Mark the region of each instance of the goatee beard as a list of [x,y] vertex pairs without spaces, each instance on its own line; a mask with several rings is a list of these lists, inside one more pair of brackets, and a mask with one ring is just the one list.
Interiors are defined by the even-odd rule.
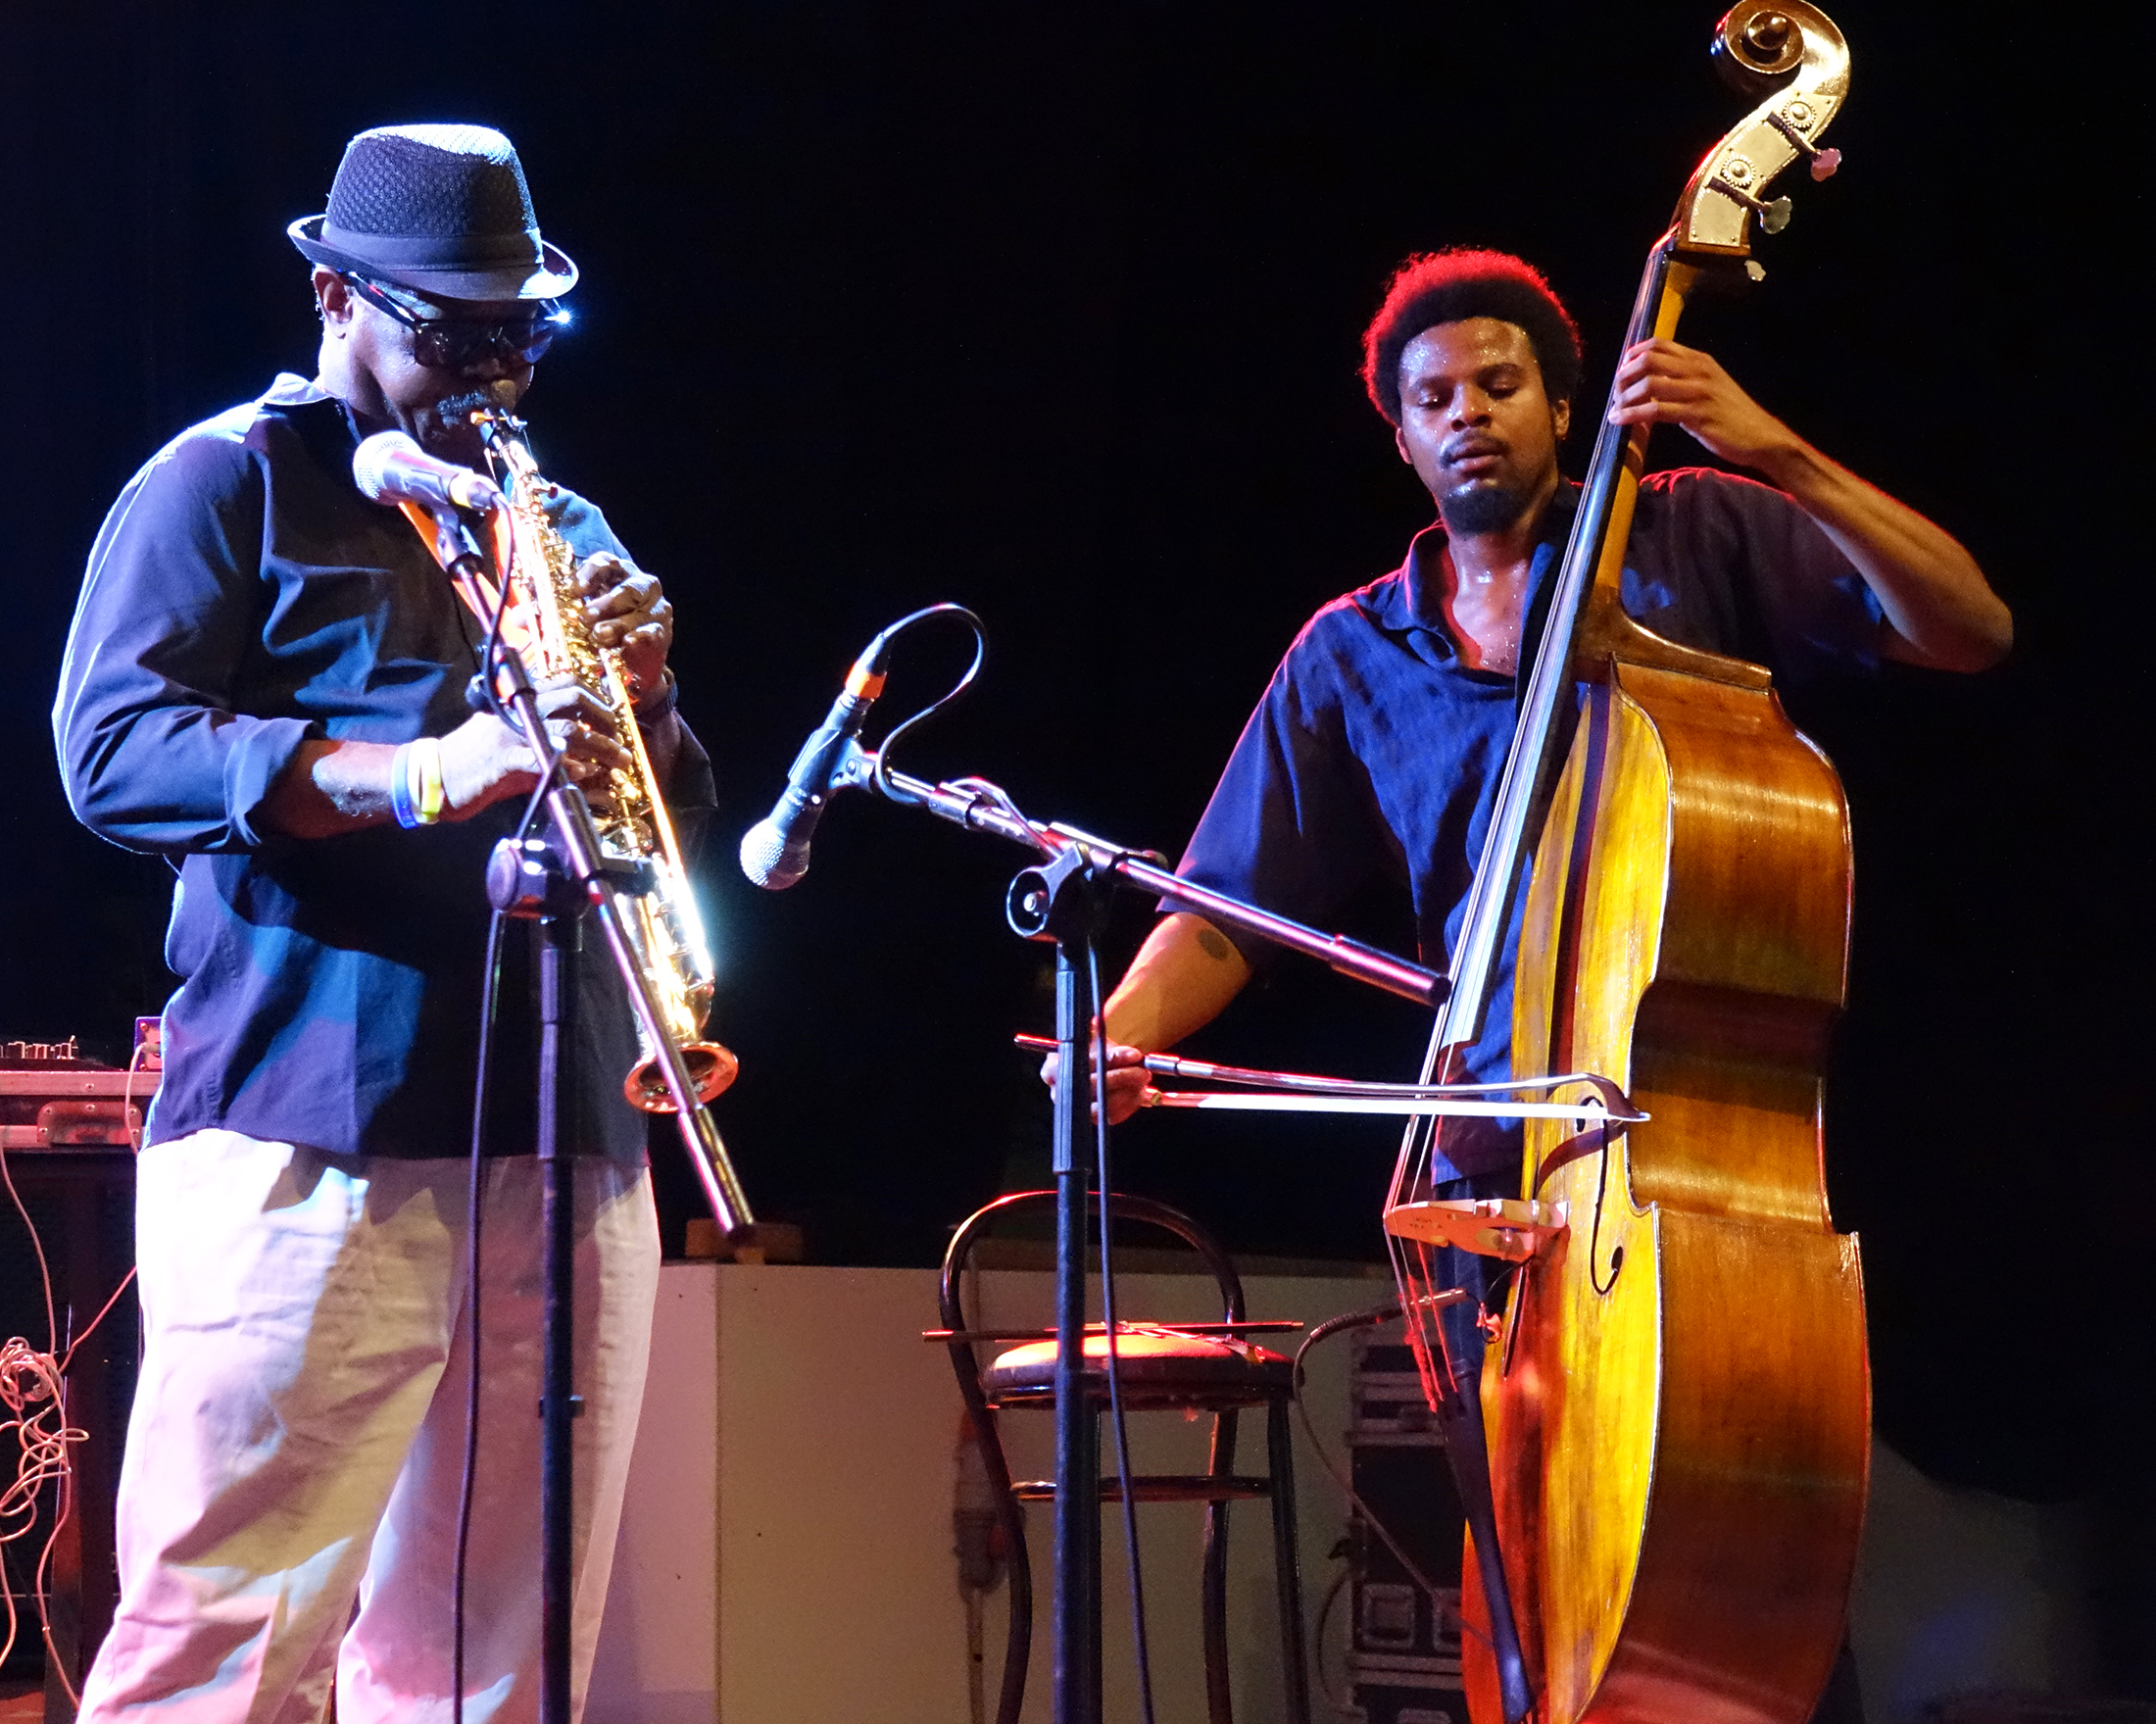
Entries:
[[1476,485],[1465,487],[1439,500],[1440,514],[1448,531],[1456,535],[1472,535],[1499,531],[1512,526],[1524,513],[1530,500],[1529,492],[1504,487]]

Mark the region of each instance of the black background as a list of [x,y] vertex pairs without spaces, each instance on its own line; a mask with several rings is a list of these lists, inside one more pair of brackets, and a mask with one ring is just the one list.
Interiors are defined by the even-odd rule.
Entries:
[[[1589,335],[1588,403],[1598,401],[1642,259],[1691,165],[1740,110],[1709,73],[1703,9],[1229,4],[245,7],[164,2],[11,12],[0,32],[6,361],[6,894],[0,1037],[80,1036],[111,1057],[171,987],[157,954],[169,877],[72,824],[51,763],[46,711],[83,555],[109,499],[167,437],[314,360],[311,298],[284,224],[320,207],[344,139],[371,123],[469,118],[517,140],[546,232],[583,265],[578,332],[546,361],[529,408],[545,467],[597,500],[678,604],[682,708],[719,761],[722,811],[703,881],[724,973],[713,1028],[744,1059],[721,1119],[760,1210],[804,1224],[815,1261],[921,1263],[972,1205],[1045,1173],[1046,1105],[1009,1033],[1050,1023],[1046,954],[1002,929],[1001,889],[1018,855],[881,805],[844,804],[819,832],[813,873],[783,898],[746,887],[730,860],[856,650],[887,619],[931,600],[967,602],[993,632],[986,675],[903,763],[999,779],[1028,811],[1176,852],[1276,658],[1311,609],[1392,566],[1429,509],[1356,383],[1357,338],[1391,267],[1410,251],[1465,241],[1516,249],[1544,266]],[[1687,322],[1771,409],[1965,540],[2018,614],[2014,661],[1975,680],[1912,674],[1812,691],[1793,705],[1848,781],[1859,856],[1852,996],[1830,1094],[1830,1173],[1838,1220],[1864,1233],[1882,1431],[1937,1476],[2052,1498],[2126,1470],[2128,1403],[2144,1381],[2146,1135],[2119,1098],[2136,1064],[2130,697],[2145,647],[2127,447],[2144,298],[2119,257],[2146,208],[2093,67],[2128,53],[2094,16],[2048,9],[2025,24],[1851,0],[1852,97],[1834,132],[1848,161],[1762,249],[1764,287]],[[1297,1123],[1266,1131],[1147,1119],[1121,1137],[1122,1183],[1187,1203],[1250,1253],[1370,1257],[1393,1132]],[[1396,1076],[1421,1043],[1413,1011],[1291,963],[1197,1044],[1219,1058]],[[955,671],[956,640],[908,647],[886,707],[910,711]],[[1405,924],[1373,904],[1357,926],[1398,946]],[[1117,964],[1148,921],[1134,904],[1116,921]],[[1701,459],[1668,437],[1658,465]]]

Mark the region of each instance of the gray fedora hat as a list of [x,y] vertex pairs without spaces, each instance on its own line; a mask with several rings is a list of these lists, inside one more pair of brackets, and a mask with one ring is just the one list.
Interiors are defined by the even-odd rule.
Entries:
[[368,129],[350,140],[335,174],[325,213],[292,222],[286,231],[302,254],[317,263],[453,300],[556,299],[575,285],[576,264],[541,237],[520,162],[510,139],[493,128],[467,124],[409,124]]

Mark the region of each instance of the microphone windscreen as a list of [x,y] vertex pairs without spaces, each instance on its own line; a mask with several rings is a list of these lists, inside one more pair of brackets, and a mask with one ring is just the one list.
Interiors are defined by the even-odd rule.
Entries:
[[414,502],[433,510],[447,505],[482,513],[499,509],[504,502],[498,488],[482,473],[428,454],[412,436],[399,430],[385,430],[364,439],[353,454],[353,477],[362,494],[376,503]]
[[808,870],[808,846],[787,844],[773,823],[767,818],[751,827],[744,835],[739,848],[739,860],[744,873],[752,883],[768,890],[783,890],[797,882]]
[[358,445],[353,457],[354,484],[372,502],[390,501],[388,468],[391,461],[401,455],[417,456],[422,453],[415,440],[402,431],[387,430],[368,436]]

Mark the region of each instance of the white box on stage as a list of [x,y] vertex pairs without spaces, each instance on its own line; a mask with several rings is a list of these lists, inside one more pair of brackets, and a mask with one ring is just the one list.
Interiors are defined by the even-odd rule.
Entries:
[[[934,1271],[683,1263],[662,1271],[653,1365],[587,1718],[592,1724],[962,1724],[969,1718],[969,1637],[954,1550],[955,1453],[960,1406],[946,1351],[919,1338],[938,1323]],[[1139,1516],[1157,1712],[1164,1719],[1204,1715],[1198,1602],[1200,1509],[1195,1504],[1142,1505]],[[1246,1724],[1283,1721],[1267,1510],[1249,1502],[1231,1506],[1229,1623],[1237,1716]],[[1304,1605],[1311,1625],[1338,1571],[1345,1504],[1298,1434],[1297,1473]],[[1388,1299],[1389,1278],[1253,1274],[1245,1282],[1251,1315],[1315,1321]],[[1137,1716],[1120,1516],[1103,1516],[1103,1701],[1110,1720]],[[1130,1418],[1135,1468],[1198,1472],[1208,1422],[1154,1412]],[[1053,1305],[1049,1273],[990,1269],[979,1276],[980,1323],[1001,1327],[1048,1323]],[[1037,1590],[1026,1718],[1047,1719],[1049,1699],[1050,1522],[1046,1505],[1027,1509]],[[1201,1317],[1207,1282],[1168,1274],[1118,1276],[1127,1315]],[[1347,1420],[1347,1343],[1316,1349],[1308,1394],[1317,1428],[1337,1454]],[[1052,1417],[1021,1411],[1003,1420],[1015,1476],[1053,1473]],[[1002,1663],[1006,1588],[998,1586],[985,1608],[985,1675],[991,1718]],[[1263,1419],[1244,1415],[1238,1470],[1263,1470]],[[1328,1667],[1340,1669],[1337,1623]],[[1292,1352],[1295,1336],[1262,1338]]]

